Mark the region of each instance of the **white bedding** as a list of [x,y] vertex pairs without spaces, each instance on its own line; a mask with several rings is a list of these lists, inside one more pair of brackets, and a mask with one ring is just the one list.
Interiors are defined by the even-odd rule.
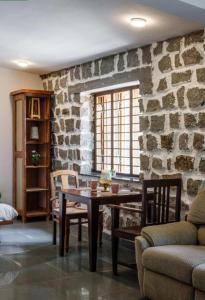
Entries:
[[3,221],[8,221],[12,220],[18,216],[18,214],[16,210],[11,206],[7,204],[4,204],[0,203],[0,222]]

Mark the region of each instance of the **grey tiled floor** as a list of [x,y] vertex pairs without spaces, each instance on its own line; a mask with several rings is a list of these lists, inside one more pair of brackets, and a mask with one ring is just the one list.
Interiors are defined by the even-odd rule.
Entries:
[[[111,262],[110,258],[111,254],[110,245],[110,241],[104,241],[102,249],[99,249],[98,258],[98,269],[96,273],[90,273],[88,267],[88,250],[86,232],[83,236],[83,241],[79,244],[77,241],[74,228],[72,228],[70,247],[69,253],[63,258],[58,257],[57,247],[52,245],[51,224],[48,222],[37,222],[24,224],[17,222],[16,224],[7,226],[0,227],[0,300],[42,300],[60,300],[64,299],[81,300],[125,300],[123,299],[135,300],[139,299],[139,291],[137,283],[136,272],[126,268],[120,267],[120,276],[113,276],[111,270]],[[122,248],[120,253],[125,257],[130,257],[134,254],[129,250]]]

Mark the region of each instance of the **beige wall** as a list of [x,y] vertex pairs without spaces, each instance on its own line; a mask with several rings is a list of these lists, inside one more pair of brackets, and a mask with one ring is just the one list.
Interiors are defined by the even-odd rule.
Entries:
[[12,91],[24,88],[38,89],[42,89],[42,83],[39,76],[40,75],[19,71],[2,68],[0,68],[0,191],[2,194],[2,201],[9,204],[12,204],[12,103],[9,95],[11,91]]

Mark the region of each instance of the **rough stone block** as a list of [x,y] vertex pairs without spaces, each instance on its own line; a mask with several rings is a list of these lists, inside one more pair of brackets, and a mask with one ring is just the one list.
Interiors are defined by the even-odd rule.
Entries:
[[61,131],[64,131],[65,127],[64,119],[60,119],[60,123],[59,121],[60,125],[60,127]]
[[203,59],[203,58],[199,51],[194,47],[193,48],[186,50],[182,53],[182,56],[184,63],[185,66],[191,65],[200,64]]
[[66,119],[65,122],[66,132],[69,132],[74,131],[74,127],[75,129],[74,124],[74,119]]
[[74,81],[74,67],[73,67],[69,69],[70,79],[72,81]]
[[167,51],[170,52],[180,51],[180,49],[182,38],[180,37],[176,37],[178,38],[173,38],[167,41],[168,42]]
[[185,36],[185,46],[188,46],[195,43],[203,43],[204,41],[204,31],[202,30],[200,31],[191,33]]
[[189,107],[192,108],[197,108],[203,105],[203,104],[205,100],[205,89],[201,89],[197,87],[193,88],[192,88],[188,90],[187,95],[188,100],[189,104]]
[[64,108],[63,110],[62,108],[62,115],[69,115],[70,113],[70,112],[68,108]]
[[81,168],[79,164],[74,163],[73,166],[73,170],[79,173],[80,173]]
[[80,93],[74,93],[73,96],[73,101],[77,103],[80,103]]
[[117,67],[119,72],[120,72],[124,71],[125,67],[125,57],[124,59],[125,53],[120,53],[118,58],[118,62]]
[[159,92],[161,92],[167,89],[167,83],[166,78],[161,78],[163,79],[160,79],[157,90]]
[[162,97],[162,103],[163,109],[165,109],[169,110],[175,108],[175,100],[176,100],[173,92],[170,93]]
[[199,171],[205,173],[205,158],[201,158],[200,162],[199,163]]
[[140,158],[140,169],[143,170],[144,170],[144,171],[149,169],[149,157],[145,155],[142,155],[141,153]]
[[162,169],[163,167],[162,160],[159,158],[153,157],[152,164],[152,168],[157,169]]
[[60,160],[53,159],[52,162],[52,170],[55,170],[53,171],[57,170],[61,170],[62,168],[62,164]]
[[57,98],[58,104],[63,104],[64,101],[63,92],[59,92],[61,93],[57,94]]
[[76,129],[80,129],[81,125],[81,120],[77,120],[76,123]]
[[64,102],[68,102],[68,93],[66,92],[64,92]]
[[143,136],[139,136],[139,138],[138,138],[140,150],[144,150],[144,147]]
[[174,145],[174,133],[171,133],[167,135],[161,135],[161,147],[162,149],[166,149],[167,151],[171,151],[173,149]]
[[183,85],[177,92],[177,99],[179,108],[184,108],[185,106],[184,100],[185,88]]
[[171,171],[172,167],[172,161],[170,157],[168,160],[167,158],[167,170],[170,171]]
[[200,186],[202,182],[201,180],[194,180],[190,178],[187,181],[187,191],[188,195],[192,196],[196,196],[198,192]]
[[61,88],[66,88],[67,84],[67,77],[64,77],[60,79],[60,84]]
[[181,155],[176,157],[175,165],[175,169],[179,171],[192,171],[194,168],[194,157]]
[[146,147],[147,145],[147,150],[150,151],[157,150],[158,146],[157,140],[156,137],[150,134],[149,133],[146,137],[147,141]]
[[68,156],[67,157],[68,151],[63,149],[59,149],[59,155],[61,159],[66,160]]
[[150,81],[141,81],[140,87],[140,91],[141,95],[151,95],[153,91],[152,88],[153,90],[153,83]]
[[190,82],[191,81],[192,71],[190,70],[188,70],[184,72],[176,72],[172,73],[172,78],[171,76],[172,84],[174,85],[184,83]]
[[59,85],[59,79],[56,79],[55,82],[55,86],[54,89],[56,93],[60,88]]
[[203,150],[204,146],[204,135],[199,133],[194,133],[193,147],[197,150]]
[[100,74],[99,61],[100,60],[95,60],[94,65],[94,76],[99,76]]
[[199,119],[198,124],[199,128],[205,128],[205,113],[200,112],[198,116]]
[[180,55],[178,54],[176,54],[175,57],[175,67],[177,68],[182,67],[182,64],[180,59]]
[[145,64],[151,64],[151,52],[150,50],[151,46],[149,45],[141,48],[142,52],[142,63]]
[[57,116],[60,115],[60,108],[56,108],[55,113]]
[[57,136],[58,141],[58,145],[63,145],[64,143],[64,136],[62,135],[58,135],[60,136]]
[[184,133],[180,135],[179,138],[179,148],[180,150],[185,151],[189,150],[188,141],[189,143],[189,135],[186,133]]
[[151,175],[151,179],[160,179],[160,176],[154,172],[152,172]]
[[109,57],[102,58],[101,67],[101,75],[109,74],[110,73],[114,71],[114,57],[113,55],[111,56],[107,56]]
[[143,117],[145,116],[140,116],[140,120],[139,118],[140,124],[140,129],[141,133],[142,131],[146,131],[149,127],[149,120],[147,116]]
[[140,62],[139,61],[137,50],[138,49],[135,49],[128,51],[127,60],[127,67],[130,68],[139,66]]
[[60,128],[58,123],[57,122],[53,122],[55,123],[52,123],[52,131],[55,133],[59,133],[60,132]]
[[74,115],[80,117],[80,107],[74,106],[72,106],[72,115]]
[[197,81],[201,83],[202,81],[204,84],[205,80],[205,68],[199,68],[201,69],[197,69],[196,72],[197,77]]
[[197,122],[196,115],[194,114],[187,113],[185,114],[184,115],[184,124],[187,129],[189,129],[197,127]]
[[73,153],[74,151],[71,149],[69,149],[68,152],[68,159],[72,161],[73,160],[75,159]]
[[[77,65],[75,68],[74,75],[76,80],[80,80],[81,78],[80,70],[81,71],[80,65]],[[66,87],[66,86],[67,85],[63,86]]]
[[139,104],[140,112],[144,112],[144,110],[143,99],[139,99]]
[[159,64],[158,62],[159,70],[163,73],[167,72],[172,70],[171,59],[169,54],[165,56],[159,61]]
[[150,130],[153,132],[157,132],[162,131],[164,130],[165,120],[165,115],[157,116],[158,115],[155,115],[151,116],[151,125]]
[[158,42],[156,46],[153,50],[153,52],[154,56],[158,56],[158,55],[162,54],[163,48],[163,42]]
[[70,144],[80,145],[80,135],[72,135],[70,140]]
[[161,108],[159,100],[152,99],[154,100],[149,100],[147,104],[147,112],[153,112],[161,110]]
[[179,129],[180,125],[180,117],[179,113],[173,113],[172,115],[172,112],[169,116],[169,120],[170,128],[175,129]]
[[82,75],[83,79],[87,79],[92,77],[92,64],[93,63],[89,62],[82,65]]

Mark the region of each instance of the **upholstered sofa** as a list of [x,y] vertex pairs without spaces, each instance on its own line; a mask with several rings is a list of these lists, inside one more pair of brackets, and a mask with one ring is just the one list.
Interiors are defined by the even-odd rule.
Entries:
[[138,271],[138,277],[142,296],[146,299],[157,300],[205,300],[205,190],[201,194],[199,193],[192,206],[192,208],[188,216],[188,220],[175,223],[146,227],[142,231],[140,237],[137,237],[135,242],[136,248],[136,256]]

